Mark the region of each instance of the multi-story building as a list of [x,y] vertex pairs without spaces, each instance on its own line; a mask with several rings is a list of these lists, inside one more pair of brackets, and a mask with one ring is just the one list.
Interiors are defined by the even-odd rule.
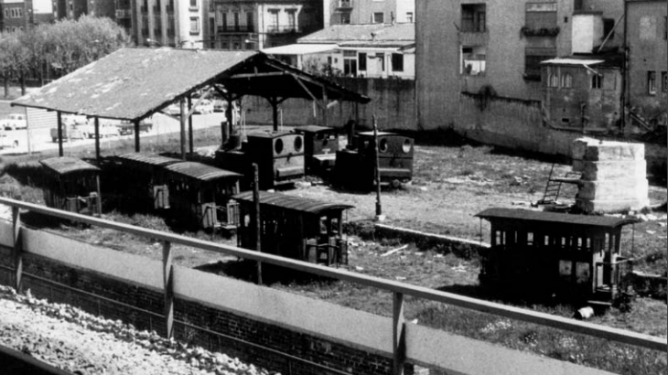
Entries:
[[[128,14],[131,18],[132,30],[131,34],[136,44],[141,45],[168,46],[184,48],[203,48],[205,42],[203,25],[209,4],[209,0],[132,0],[132,9],[118,7],[117,18],[127,19]],[[123,6],[127,6],[126,2],[121,2]]]
[[295,43],[298,38],[323,28],[323,14],[322,3],[317,1],[300,0],[211,0],[205,30],[205,38],[208,42],[210,48],[227,49],[259,49],[284,45]]
[[623,0],[541,0],[519,1],[485,0],[459,0],[453,1],[425,0],[417,2],[416,45],[417,52],[416,73],[419,121],[424,126],[436,127],[456,123],[462,94],[485,92],[507,98],[534,101],[541,101],[544,92],[540,82],[541,62],[560,56],[568,56],[574,53],[599,53],[602,46],[609,49],[622,44],[620,30],[622,30]]
[[53,5],[54,17],[57,19],[76,19],[85,14],[87,15],[99,17],[106,17],[114,19],[116,6],[115,1],[111,0],[53,0]]
[[399,23],[413,23],[415,20],[415,2],[418,0],[323,0],[324,12],[324,27],[340,24],[388,24],[396,22]]
[[628,57],[626,75],[627,81],[625,95],[625,103],[629,108],[630,114],[647,125],[666,124],[666,112],[668,88],[667,66],[668,42],[668,30],[667,19],[668,7],[665,0],[625,0],[626,22],[625,44],[628,49]]
[[25,30],[37,24],[52,22],[54,18],[53,13],[52,0],[0,0],[0,31],[10,32],[12,31]]

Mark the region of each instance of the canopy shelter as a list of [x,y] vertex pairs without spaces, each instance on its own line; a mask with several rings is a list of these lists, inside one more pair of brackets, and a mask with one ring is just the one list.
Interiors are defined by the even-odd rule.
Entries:
[[[289,67],[259,52],[241,51],[193,50],[165,48],[128,48],[118,50],[43,87],[39,90],[13,101],[11,105],[58,111],[59,154],[63,155],[62,134],[63,128],[62,113],[84,115],[95,119],[96,143],[96,155],[99,159],[99,118],[126,120],[134,123],[135,151],[140,152],[139,125],[141,121],[166,107],[173,102],[180,101],[181,111],[181,155],[185,158],[186,121],[191,117],[197,102],[192,105],[191,94],[212,86],[230,102],[246,95],[257,95],[267,98],[275,106],[287,98],[291,97],[317,100],[330,97],[334,100],[351,100],[365,104],[370,98],[348,91],[340,86]],[[192,137],[192,123],[190,120],[190,151],[193,152]],[[228,105],[228,124],[232,123],[231,105]],[[272,75],[285,75],[288,79],[272,79]],[[198,100],[203,100],[212,90],[207,90]],[[228,133],[223,125],[223,143]],[[186,102],[190,107],[186,112]]]

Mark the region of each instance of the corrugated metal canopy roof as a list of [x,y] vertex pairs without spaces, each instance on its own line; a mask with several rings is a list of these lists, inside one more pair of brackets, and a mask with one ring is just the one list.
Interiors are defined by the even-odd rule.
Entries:
[[364,24],[358,25],[348,24],[331,26],[298,39],[298,43],[332,43],[362,41],[374,43],[386,43],[390,41],[406,41],[415,42],[415,23],[396,23],[394,24]]
[[294,131],[298,133],[316,133],[330,131],[337,131],[337,129],[330,127],[315,125],[307,125],[305,126],[296,127],[295,126]]
[[278,55],[298,55],[309,54],[322,53],[332,51],[337,49],[337,45],[333,44],[291,44],[289,45],[262,49],[261,52],[271,55],[273,54]]
[[588,59],[566,58],[556,58],[547,60],[541,62],[541,64],[545,64],[568,65],[583,65],[588,66],[602,63],[606,60],[596,59]]
[[182,162],[165,166],[165,169],[182,176],[202,181],[210,181],[223,178],[241,178],[240,174],[204,164],[196,162]]
[[71,173],[81,172],[86,171],[94,171],[99,172],[99,168],[89,163],[77,158],[69,157],[55,157],[53,158],[46,159],[39,161],[43,166],[58,174],[63,175]]
[[588,215],[580,215],[519,209],[499,208],[489,208],[475,215],[484,219],[499,219],[511,221],[524,221],[537,222],[545,224],[562,224],[574,226],[589,226],[609,228],[613,228],[637,222],[635,219]]
[[13,101],[12,105],[45,109],[105,118],[132,120],[143,118],[183,95],[200,88],[241,62],[256,54],[258,52],[195,50],[164,48],[125,48],[114,52],[51,83],[32,93]]
[[[316,214],[320,214],[332,210],[342,210],[351,208],[355,207],[348,204],[332,203],[324,202],[312,199],[294,196],[278,193],[260,191],[260,204],[263,205],[287,209],[295,211]],[[245,192],[234,196],[234,199],[241,202],[253,202],[253,192]]]
[[174,163],[183,162],[181,159],[179,159],[158,155],[151,155],[140,153],[131,153],[118,156],[119,159],[132,161],[148,165],[157,166],[163,166]]

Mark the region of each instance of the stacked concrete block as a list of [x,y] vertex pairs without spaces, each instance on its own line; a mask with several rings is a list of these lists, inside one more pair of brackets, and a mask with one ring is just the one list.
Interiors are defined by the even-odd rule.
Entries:
[[589,213],[610,213],[641,209],[649,205],[648,192],[648,182],[646,176],[646,164],[643,144],[606,141],[601,141],[590,138],[580,138],[575,141],[573,148],[573,170],[582,172],[576,204],[582,210]]

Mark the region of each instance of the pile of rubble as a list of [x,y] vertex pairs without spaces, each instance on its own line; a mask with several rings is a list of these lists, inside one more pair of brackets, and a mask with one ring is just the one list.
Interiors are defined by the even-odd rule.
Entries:
[[199,347],[192,347],[174,340],[162,338],[154,332],[138,331],[131,326],[120,321],[109,320],[89,314],[77,308],[63,304],[54,304],[32,297],[29,291],[23,296],[10,287],[0,286],[0,344],[23,352],[52,365],[67,371],[85,374],[169,374],[260,375],[277,374],[241,362],[224,354],[211,352]]

